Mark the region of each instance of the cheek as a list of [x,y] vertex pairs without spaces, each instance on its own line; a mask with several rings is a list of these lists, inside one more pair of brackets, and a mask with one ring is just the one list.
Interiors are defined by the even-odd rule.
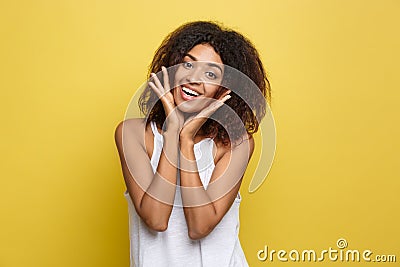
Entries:
[[175,87],[179,86],[179,82],[181,79],[180,75],[177,73],[174,77],[174,81],[173,86]]
[[175,70],[174,79],[174,84],[173,82],[174,87],[178,86],[182,84],[182,80],[189,75],[188,71],[184,69],[180,66]]
[[206,90],[206,96],[210,98],[217,98],[222,94],[224,90],[218,85],[214,85],[209,85]]

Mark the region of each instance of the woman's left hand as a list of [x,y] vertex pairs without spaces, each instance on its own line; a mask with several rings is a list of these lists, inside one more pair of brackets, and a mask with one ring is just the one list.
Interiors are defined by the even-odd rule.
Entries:
[[225,101],[232,97],[228,94],[232,91],[228,90],[222,95],[217,99],[214,99],[212,103],[207,107],[200,112],[195,116],[186,120],[180,132],[180,140],[186,140],[193,141],[196,134],[208,118],[219,108],[223,105]]

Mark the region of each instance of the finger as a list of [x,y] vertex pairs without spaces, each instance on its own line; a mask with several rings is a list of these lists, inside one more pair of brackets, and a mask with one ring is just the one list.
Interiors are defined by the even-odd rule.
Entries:
[[161,92],[159,88],[152,82],[148,82],[148,84],[153,90],[159,98],[161,98],[163,94],[163,92]]
[[170,86],[168,73],[167,69],[163,66],[160,68],[162,68],[164,83],[164,88],[166,92],[169,92],[170,90]]
[[231,93],[231,90],[228,90],[222,94],[219,98],[220,101],[226,96]]
[[190,124],[195,123],[199,123],[201,124],[205,122],[209,117],[208,115],[203,113],[204,112],[201,112],[195,116],[191,118],[186,120],[184,124],[184,127]]
[[150,84],[149,82],[150,86],[156,94],[158,98],[159,99],[160,99],[163,105],[166,112],[169,113],[173,108],[173,106],[171,106],[171,102],[165,97],[165,93],[159,91],[159,89],[152,83]]
[[165,91],[165,90],[161,83],[156,74],[152,73],[151,74],[152,78],[153,77],[155,85],[159,88],[160,91],[164,93]]
[[231,95],[228,94],[224,96],[221,99],[215,100],[213,104],[209,106],[214,110],[215,110],[223,105],[225,101],[231,98]]
[[227,100],[231,98],[231,94],[230,96],[229,93],[227,94],[223,97],[221,98],[223,99],[218,100],[223,103]]
[[222,98],[223,99],[217,100],[215,99],[212,104],[198,114],[200,118],[201,117],[208,117],[212,114],[224,104],[224,102],[230,98],[231,98],[231,95],[227,95]]
[[223,99],[216,100],[210,107],[210,108],[213,112],[215,111],[223,105],[225,101],[231,98],[231,95],[225,95],[225,96],[221,98]]

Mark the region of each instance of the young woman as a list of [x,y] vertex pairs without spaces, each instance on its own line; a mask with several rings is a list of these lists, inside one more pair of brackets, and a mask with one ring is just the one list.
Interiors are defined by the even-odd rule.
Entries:
[[[235,31],[226,29],[214,22],[198,21],[184,24],[167,36],[156,52],[150,67],[149,81],[139,100],[139,105],[146,118],[126,119],[118,125],[115,132],[115,138],[120,157],[123,174],[127,189],[125,196],[128,202],[130,223],[131,266],[248,266],[238,237],[239,225],[240,185],[254,148],[253,133],[257,131],[260,119],[264,116],[266,103],[270,98],[270,88],[262,63],[256,50],[249,40]],[[255,85],[256,90],[251,90],[248,83],[240,83],[247,79]]]

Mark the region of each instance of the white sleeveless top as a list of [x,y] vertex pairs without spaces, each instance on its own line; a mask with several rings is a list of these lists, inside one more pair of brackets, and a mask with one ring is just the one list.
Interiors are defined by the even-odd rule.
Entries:
[[[170,217],[167,230],[163,232],[159,232],[149,229],[138,215],[127,190],[124,195],[128,202],[129,218],[130,252],[130,267],[178,267],[182,266],[207,267],[243,267],[248,265],[238,237],[239,229],[239,208],[241,200],[240,193],[235,199],[231,207],[222,219],[216,226],[211,233],[199,240],[193,240],[189,238],[187,226],[182,205],[182,201],[179,187],[177,185],[174,205]],[[204,187],[206,190],[215,166],[213,158],[213,139],[207,138],[194,145],[194,150],[200,177]],[[155,123],[151,122],[151,126],[154,136],[154,146],[151,163],[154,172],[156,171],[163,146],[163,137],[158,131]],[[179,174],[176,183],[180,184]]]

